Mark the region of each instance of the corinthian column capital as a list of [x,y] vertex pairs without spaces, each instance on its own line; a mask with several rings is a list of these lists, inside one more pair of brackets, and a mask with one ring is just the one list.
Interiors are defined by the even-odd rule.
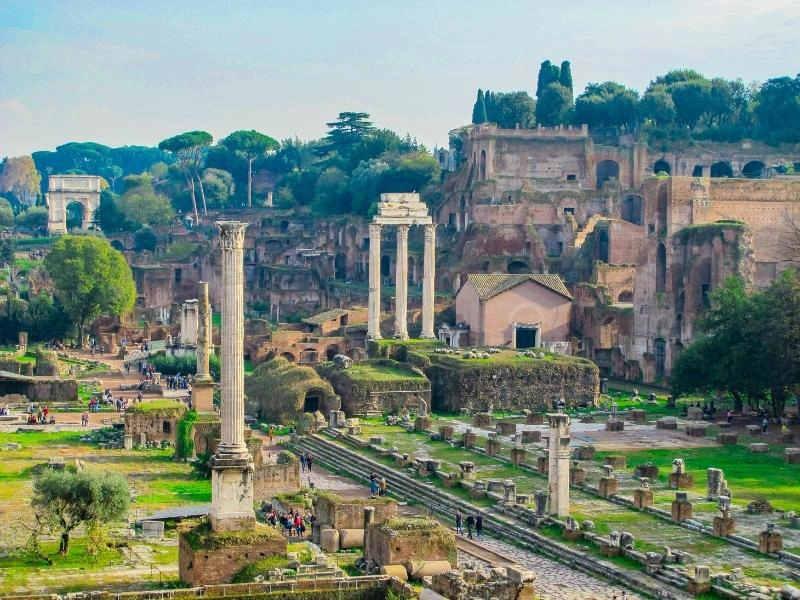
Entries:
[[409,231],[409,225],[404,224],[396,225],[396,230],[398,239],[407,239]]
[[426,224],[424,227],[424,240],[429,241],[435,239],[436,224]]
[[234,221],[221,221],[215,223],[220,231],[220,247],[224,250],[244,250],[245,230],[249,223]]

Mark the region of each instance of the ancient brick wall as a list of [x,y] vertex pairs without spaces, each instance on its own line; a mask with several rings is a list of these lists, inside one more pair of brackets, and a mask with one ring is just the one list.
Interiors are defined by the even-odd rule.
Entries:
[[375,508],[374,523],[379,524],[397,516],[397,503],[393,500],[381,498],[360,498],[353,499],[331,498],[324,496],[315,496],[314,501],[314,510],[319,525],[329,525],[335,529],[362,529],[364,522],[364,506],[371,506]]
[[286,464],[262,464],[255,469],[253,475],[254,499],[257,503],[271,500],[274,495],[287,492],[293,492],[300,489],[300,469],[299,460]]
[[[441,535],[438,530],[430,531],[423,530],[417,531],[384,532],[380,524],[376,524],[369,527],[365,538],[366,559],[374,561],[379,566],[390,564],[399,564],[405,561],[431,561],[446,560],[455,565],[456,556],[455,539],[451,535]],[[450,534],[446,529],[444,534]]]
[[179,572],[181,580],[191,586],[226,583],[230,583],[235,575],[248,564],[275,555],[286,557],[287,539],[271,539],[256,541],[245,545],[228,547],[220,549],[194,551],[184,538],[180,535],[179,542]]
[[125,434],[133,435],[134,443],[138,443],[141,433],[145,434],[147,442],[160,442],[165,440],[174,443],[178,421],[185,411],[181,410],[167,410],[163,411],[156,410],[141,412],[129,412],[125,414]]

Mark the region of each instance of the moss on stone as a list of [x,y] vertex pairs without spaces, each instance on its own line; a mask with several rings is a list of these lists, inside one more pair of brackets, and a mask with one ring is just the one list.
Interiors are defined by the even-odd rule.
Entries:
[[723,235],[725,231],[732,230],[741,231],[746,228],[746,224],[740,221],[732,220],[720,220],[715,222],[687,226],[676,233],[676,238],[685,244],[691,239],[697,243],[703,243],[708,242],[717,237]]
[[184,413],[187,409],[186,405],[179,401],[166,399],[145,402],[141,402],[130,405],[127,410],[127,413],[135,414],[158,413]]
[[277,530],[262,524],[256,524],[254,528],[242,531],[214,532],[207,520],[182,534],[184,539],[193,551],[197,552],[217,550],[241,546],[249,546],[263,541],[284,539]]

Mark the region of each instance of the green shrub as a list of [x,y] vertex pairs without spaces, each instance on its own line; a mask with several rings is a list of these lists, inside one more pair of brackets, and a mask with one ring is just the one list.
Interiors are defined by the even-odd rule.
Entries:
[[190,458],[194,453],[194,430],[197,419],[197,412],[194,410],[190,410],[178,421],[177,426],[175,448],[175,454],[177,458]]
[[[196,371],[196,356],[191,354],[179,357],[160,354],[156,354],[149,359],[156,370],[164,375],[175,375],[179,373],[183,375],[194,374]],[[211,354],[209,364],[210,373],[213,379],[218,381],[220,374],[220,364],[219,357],[215,354]]]

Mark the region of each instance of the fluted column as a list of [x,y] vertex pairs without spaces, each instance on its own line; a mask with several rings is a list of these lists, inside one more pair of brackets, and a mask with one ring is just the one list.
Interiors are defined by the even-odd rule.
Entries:
[[397,225],[397,238],[396,277],[395,316],[395,337],[403,340],[408,339],[407,324],[407,302],[408,280],[408,237],[409,225]]
[[422,304],[422,325],[421,338],[435,338],[434,325],[435,283],[435,256],[436,238],[435,236],[436,224],[429,224],[424,226],[424,250]]
[[549,451],[548,487],[550,505],[549,514],[564,517],[569,516],[570,466],[570,435],[569,431],[570,421],[567,414],[548,414],[550,429],[550,437],[548,441]]
[[200,281],[198,284],[198,326],[196,350],[196,374],[195,381],[206,381],[210,379],[209,363],[211,347],[211,312],[208,291],[208,283]]
[[373,340],[381,339],[380,329],[381,307],[380,309],[381,263],[381,224],[371,223],[369,227],[369,285],[368,308],[368,329],[367,338]]
[[228,221],[216,223],[220,229],[222,256],[222,317],[221,398],[221,440],[219,448],[221,452],[235,454],[248,452],[244,442],[244,411],[243,292],[243,252],[246,223]]

